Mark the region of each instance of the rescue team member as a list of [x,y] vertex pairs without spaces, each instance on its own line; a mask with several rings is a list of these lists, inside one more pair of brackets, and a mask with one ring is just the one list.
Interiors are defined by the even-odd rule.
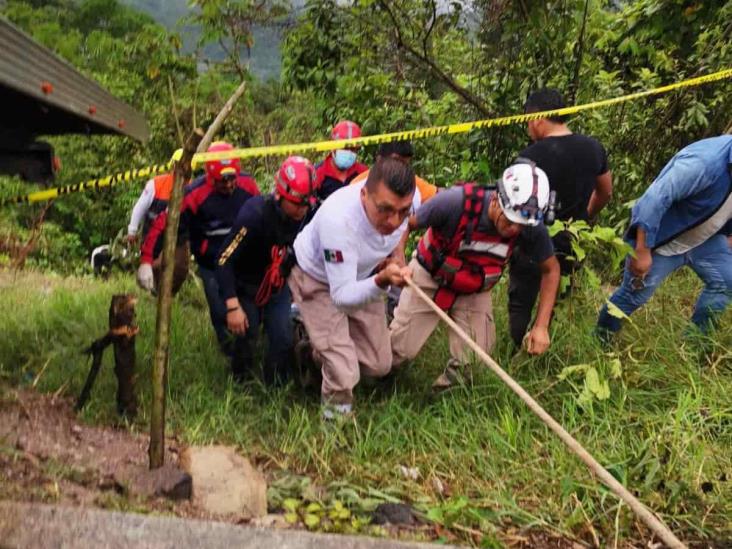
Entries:
[[292,357],[293,339],[293,326],[290,314],[291,294],[285,280],[295,262],[291,247],[309,208],[315,185],[315,170],[309,160],[298,156],[291,156],[284,162],[275,176],[275,188],[273,193],[266,196],[257,196],[247,201],[239,211],[232,231],[222,246],[218,261],[217,277],[226,306],[226,319],[229,330],[236,336],[232,361],[232,373],[235,380],[242,381],[254,368],[254,350],[260,326],[262,322],[269,342],[263,370],[264,382],[269,385],[286,381]]
[[[172,171],[170,173],[162,174],[148,180],[141,194],[133,208],[128,228],[127,241],[132,244],[140,238],[139,231],[142,225],[142,239],[143,241],[154,219],[167,208],[174,182],[174,175]],[[176,149],[171,160],[179,161],[182,155],[182,149]]]
[[[732,187],[732,135],[724,135],[695,142],[684,148],[673,157],[633,207],[630,226],[625,239],[635,248],[635,257],[629,256],[626,260],[623,282],[609,300],[628,316],[648,301],[662,281],[674,271],[684,266],[690,267],[704,283],[704,289],[698,299],[691,320],[704,333],[714,326],[732,299]],[[610,314],[606,305],[601,309],[597,327],[599,335],[606,339],[621,328],[621,320]]]
[[[376,158],[385,158],[390,157],[411,165],[414,154],[414,150],[410,141],[394,141],[393,142],[383,143],[379,146],[377,153]],[[420,194],[421,203],[425,202],[435,195],[438,191],[437,187],[415,174],[416,187]],[[359,183],[367,179],[369,171],[367,170],[357,175],[352,181],[351,184]]]
[[[528,121],[528,135],[535,142],[519,153],[519,157],[532,160],[548,177],[550,190],[556,193],[556,220],[592,220],[608,202],[612,194],[612,179],[606,152],[601,144],[594,138],[572,133],[563,115]],[[508,304],[510,332],[515,345],[519,347],[530,323],[542,276],[540,268],[519,244],[514,251],[510,262],[509,297]],[[525,105],[525,112],[530,113],[563,108],[565,104],[559,92],[553,89],[543,89],[530,94]],[[571,248],[571,234],[563,231],[552,237],[555,253],[560,265],[562,275],[570,275],[578,265]]]
[[[167,208],[174,182],[173,172],[157,176],[147,182],[133,209],[128,227],[127,243],[131,245],[137,242],[140,238],[139,231],[142,225],[142,236],[143,242],[156,217]],[[176,247],[174,261],[173,294],[177,293],[187,277],[190,261],[190,249],[187,242]],[[160,273],[162,258],[158,255],[154,260],[152,265],[155,285]],[[178,149],[174,155],[174,159],[179,160],[182,150]]]
[[[410,141],[395,141],[381,144],[377,152],[376,159],[383,158],[393,158],[410,165],[415,152]],[[437,193],[437,187],[418,176],[415,175],[415,180],[417,191],[420,197],[420,203],[423,204]],[[387,297],[387,318],[391,319],[396,306],[399,300],[401,292],[401,288],[395,286],[389,289]],[[399,264],[406,265],[406,261],[404,253],[407,243],[408,231],[405,231],[403,240],[391,258]],[[369,171],[367,170],[355,177],[351,184],[359,183],[367,179]]]
[[[347,185],[358,175],[367,170],[367,166],[357,161],[357,155],[358,147],[334,150],[321,162],[315,166],[316,176],[317,199],[322,202],[335,191]],[[333,128],[331,134],[331,140],[341,140],[361,137],[361,129],[355,122],[344,120],[337,123]]]
[[[179,242],[189,240],[198,268],[198,273],[203,282],[211,319],[219,344],[224,352],[230,353],[229,343],[230,337],[226,329],[226,308],[220,294],[215,272],[216,262],[221,245],[229,234],[236,216],[244,202],[260,193],[255,181],[250,175],[240,173],[240,161],[236,158],[205,162],[205,177],[193,183],[183,200],[178,235]],[[152,264],[157,244],[163,233],[167,220],[167,210],[156,218],[143,244],[141,252],[141,264],[138,270],[138,283],[144,289],[152,291],[154,287]],[[234,150],[230,143],[216,142],[209,147],[208,152],[217,152]]]
[[402,286],[411,270],[389,262],[374,274],[375,270],[397,246],[407,227],[407,217],[420,205],[415,190],[415,177],[410,166],[392,158],[382,158],[371,168],[367,182],[342,188],[324,202],[311,221],[297,236],[294,246],[297,262],[288,280],[292,294],[310,338],[316,360],[322,364],[322,396],[324,418],[331,419],[337,414],[349,414],[352,410],[354,388],[362,375],[377,377],[385,376],[391,370],[391,352],[383,299],[390,285]]
[[[548,328],[560,277],[560,270],[547,229],[542,222],[549,201],[549,187],[546,175],[532,163],[517,163],[505,170],[495,190],[472,183],[456,186],[441,192],[420,208],[409,222],[410,229],[428,229],[418,244],[416,256],[410,263],[413,281],[425,292],[432,295],[436,304],[450,315],[488,353],[496,342],[490,290],[498,282],[516,244],[521,243],[529,257],[538,264],[542,274],[537,321],[527,337],[526,347],[530,354],[542,354],[550,345]],[[405,287],[390,326],[394,367],[415,357],[439,322],[439,316],[409,287]],[[468,373],[465,368],[469,360],[469,350],[452,330],[449,335],[451,358],[445,371],[433,384],[436,389],[446,388]]]
[[152,223],[157,216],[166,209],[172,190],[174,177],[172,173],[166,173],[155,177],[147,182],[141,194],[133,208],[130,221],[128,228],[127,241],[133,243],[137,241],[139,237],[138,232],[142,224],[142,238],[144,239]]

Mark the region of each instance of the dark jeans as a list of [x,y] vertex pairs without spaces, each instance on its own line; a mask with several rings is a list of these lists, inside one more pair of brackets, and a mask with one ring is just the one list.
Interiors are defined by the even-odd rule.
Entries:
[[222,298],[216,274],[214,269],[211,269],[198,265],[198,274],[202,281],[209,309],[210,317],[220,348],[225,354],[230,355],[232,351],[233,338],[227,328],[226,321],[226,309],[225,300]]
[[[683,254],[671,256],[663,256],[656,253],[652,254],[653,263],[644,280],[644,286],[640,289],[633,289],[632,281],[633,276],[629,269],[627,260],[622,284],[609,300],[628,316],[648,301],[658,287],[671,273],[684,266],[691,268],[704,283],[704,288],[697,301],[691,320],[704,334],[716,324],[721,314],[732,300],[732,250],[725,236],[719,234],[712,237],[702,244]],[[622,320],[610,314],[606,304],[600,312],[597,325],[598,333],[603,337],[618,331],[622,325]]]
[[258,336],[260,326],[263,322],[268,341],[268,346],[263,369],[264,382],[268,385],[285,382],[288,378],[293,356],[293,325],[291,315],[291,297],[289,288],[286,283],[279,292],[273,294],[268,302],[262,307],[258,307],[254,304],[257,287],[253,286],[239,289],[238,299],[248,318],[249,327],[245,336],[235,338],[234,349],[232,360],[232,372],[235,378],[241,379],[253,370],[254,362],[254,351]]
[[[510,335],[517,348],[521,345],[532,318],[533,309],[539,293],[542,276],[540,266],[518,247],[514,250],[509,267],[509,275],[508,306]],[[562,276],[572,274],[577,267],[577,263],[571,253],[570,236],[560,233],[553,238],[556,256],[559,262]]]

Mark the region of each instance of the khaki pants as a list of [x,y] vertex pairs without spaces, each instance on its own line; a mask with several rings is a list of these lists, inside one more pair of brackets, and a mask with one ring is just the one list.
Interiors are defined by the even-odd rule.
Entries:
[[372,377],[382,377],[391,370],[391,349],[389,343],[389,333],[386,322],[384,301],[378,300],[355,309],[341,310],[334,305],[331,299],[328,285],[315,280],[296,266],[293,270],[288,280],[294,302],[298,305],[314,351],[315,359],[322,364],[322,401],[337,404],[347,404],[353,401],[353,389],[359,381],[361,375]]
[[[393,365],[398,366],[415,357],[423,346],[439,322],[439,316],[408,286],[403,290],[390,327],[393,358]],[[449,314],[462,329],[475,340],[477,344],[487,352],[490,352],[495,342],[495,325],[493,321],[491,296],[489,291],[479,293],[459,296]],[[414,258],[409,265],[413,272],[412,279],[430,298],[437,289],[438,285],[432,277]],[[471,356],[470,350],[451,329],[449,335],[450,355],[463,363],[470,362]]]

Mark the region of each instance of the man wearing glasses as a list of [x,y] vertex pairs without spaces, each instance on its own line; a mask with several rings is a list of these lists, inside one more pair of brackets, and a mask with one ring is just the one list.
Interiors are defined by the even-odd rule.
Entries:
[[[431,296],[439,307],[446,311],[488,353],[496,340],[490,290],[498,282],[515,246],[520,242],[522,247],[538,265],[541,273],[537,318],[525,341],[529,354],[543,354],[550,345],[548,328],[559,282],[560,270],[549,235],[543,221],[551,197],[546,174],[527,159],[506,169],[495,190],[472,183],[455,186],[434,196],[410,218],[409,229],[428,229],[418,244],[416,256],[410,263],[415,284]],[[439,322],[439,316],[408,286],[403,291],[390,326],[394,367],[415,357]],[[451,357],[445,370],[432,385],[435,390],[442,390],[469,377],[467,366],[470,361],[469,350],[454,332],[449,335]]]
[[[689,145],[675,155],[633,207],[630,226],[625,239],[635,248],[635,257],[628,256],[622,284],[609,300],[627,316],[647,302],[664,279],[677,269],[687,265],[701,278],[705,286],[697,302],[691,321],[703,334],[713,327],[732,299],[732,202],[732,136],[726,135],[698,141]],[[621,320],[608,312],[607,304],[601,310],[597,326],[598,334],[606,340],[621,328]]]
[[353,406],[353,390],[362,376],[381,377],[390,372],[392,359],[383,301],[390,286],[403,286],[410,269],[385,260],[398,245],[407,228],[407,218],[419,205],[419,196],[415,189],[415,176],[410,166],[396,159],[382,158],[371,169],[366,182],[348,186],[333,193],[320,207],[312,220],[297,236],[294,247],[297,263],[288,280],[294,302],[298,307],[312,346],[314,358],[322,365],[322,386],[323,418],[328,419],[351,414]]

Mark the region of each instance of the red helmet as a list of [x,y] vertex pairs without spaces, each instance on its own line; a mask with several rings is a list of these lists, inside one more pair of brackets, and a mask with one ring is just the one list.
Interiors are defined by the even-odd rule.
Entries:
[[359,125],[354,122],[348,120],[344,120],[337,123],[333,128],[331,134],[332,140],[339,140],[357,138],[361,136],[361,129]]
[[[210,180],[218,180],[228,174],[238,175],[240,171],[240,160],[237,158],[229,158],[229,159],[206,161],[205,166],[206,174]],[[208,148],[207,152],[218,152],[235,150],[230,143],[219,141],[214,143]]]
[[278,171],[275,175],[275,190],[284,198],[294,203],[302,205],[308,204],[315,190],[315,169],[309,160],[300,156],[290,156],[283,163]]

